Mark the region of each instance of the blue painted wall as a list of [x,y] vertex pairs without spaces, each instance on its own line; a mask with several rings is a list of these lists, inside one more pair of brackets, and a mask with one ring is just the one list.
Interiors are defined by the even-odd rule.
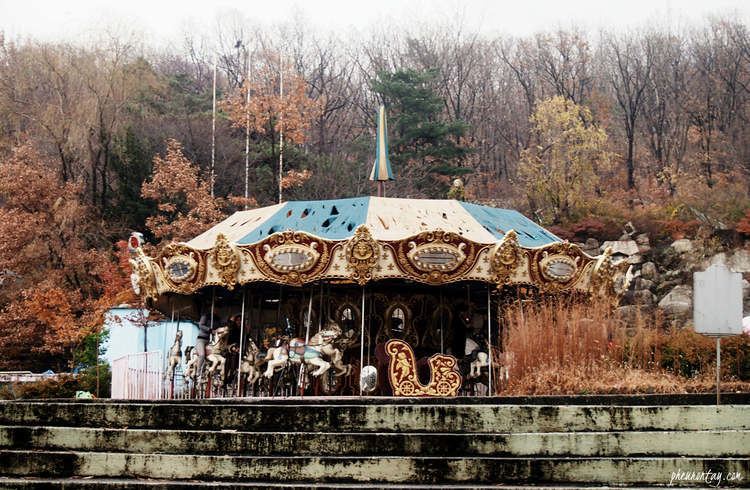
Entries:
[[[138,320],[141,315],[141,310],[134,308],[121,308],[117,307],[110,310],[105,317],[105,328],[109,333],[109,338],[105,343],[106,351],[103,357],[111,366],[113,360],[129,354],[144,352],[144,339],[148,351],[162,351],[166,366],[166,355],[173,342],[178,325],[177,321],[150,322],[148,327],[144,328],[138,325]],[[198,332],[197,324],[187,321],[179,321],[179,327],[183,332],[182,351],[189,345],[195,345]],[[148,311],[143,310],[143,317],[148,316]]]

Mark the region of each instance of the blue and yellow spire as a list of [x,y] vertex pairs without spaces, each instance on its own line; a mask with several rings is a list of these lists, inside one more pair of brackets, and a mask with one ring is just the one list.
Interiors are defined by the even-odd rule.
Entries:
[[382,104],[379,108],[378,119],[376,145],[376,155],[372,170],[370,175],[369,180],[378,182],[378,193],[380,196],[384,182],[390,180],[395,180],[393,174],[390,161],[388,155],[387,122],[385,112],[385,108]]

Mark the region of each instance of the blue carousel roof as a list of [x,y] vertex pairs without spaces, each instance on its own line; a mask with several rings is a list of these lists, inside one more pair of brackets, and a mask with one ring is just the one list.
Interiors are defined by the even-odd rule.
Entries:
[[300,231],[329,240],[343,240],[352,236],[359,225],[366,224],[375,240],[399,240],[425,231],[442,230],[457,233],[477,243],[494,243],[502,239],[511,228],[517,233],[520,245],[527,248],[543,246],[561,240],[555,235],[514,210],[501,209],[453,200],[438,200],[371,197],[358,197],[345,199],[287,202],[267,207],[238,212],[187,243],[194,248],[205,249],[212,247],[218,234],[223,233],[229,240],[242,245],[256,243],[275,233],[289,230]]

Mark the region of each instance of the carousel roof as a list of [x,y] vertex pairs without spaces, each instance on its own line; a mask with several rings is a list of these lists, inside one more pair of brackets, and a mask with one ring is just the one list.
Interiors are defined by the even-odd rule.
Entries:
[[219,234],[223,234],[229,241],[239,245],[247,245],[259,242],[278,232],[289,230],[299,231],[328,240],[346,240],[353,236],[360,225],[366,225],[375,240],[386,241],[400,240],[424,232],[438,229],[455,233],[478,244],[491,244],[500,241],[510,229],[515,230],[520,245],[528,248],[544,246],[562,240],[516,211],[496,208],[452,200],[439,200],[367,197],[310,201],[293,201],[246,211],[238,212],[185,244],[195,249],[206,250],[213,247]]

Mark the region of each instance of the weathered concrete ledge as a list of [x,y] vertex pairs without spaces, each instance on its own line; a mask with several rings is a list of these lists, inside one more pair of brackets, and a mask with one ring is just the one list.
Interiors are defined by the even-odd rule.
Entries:
[[[316,405],[386,405],[390,404],[403,405],[590,405],[617,406],[702,405],[716,405],[716,393],[673,393],[671,394],[607,394],[585,395],[539,395],[519,396],[418,398],[398,397],[361,397],[349,396],[317,397],[313,396],[299,397],[217,398],[197,400],[148,400],[139,402],[155,404],[197,404],[220,405],[246,405],[250,404],[271,405],[276,404],[285,405],[291,403],[297,405],[311,404]],[[722,405],[750,404],[750,393],[725,392],[721,394]],[[45,399],[48,403],[117,404],[124,401],[113,399]],[[21,402],[34,400],[18,400]]]
[[747,457],[750,446],[750,431],[661,431],[639,432],[565,432],[496,434],[396,433],[236,432],[215,432],[184,430],[113,429],[58,427],[17,427],[0,427],[0,448],[85,451],[94,448],[98,451],[167,454],[205,454],[277,456],[495,456],[627,457],[660,456],[722,457]]
[[331,432],[435,432],[468,433],[649,431],[658,430],[750,430],[750,405],[694,406],[586,406],[430,405],[261,405],[114,403],[96,404],[34,402],[0,403],[0,425],[13,426],[26,425],[49,426],[213,430],[230,429],[258,432],[326,431]]
[[262,457],[175,455],[83,452],[36,452],[1,450],[0,467],[8,469],[7,475],[23,476],[28,475],[63,477],[79,476],[106,477],[127,477],[191,480],[264,480],[280,482],[312,482],[461,483],[491,484],[496,483],[571,483],[633,485],[661,482],[668,484],[672,473],[680,470],[721,472],[725,475],[740,473],[743,480],[722,482],[722,486],[744,486],[750,470],[750,460],[743,458],[499,458],[492,457],[472,458],[379,457],[371,458],[341,457]]

